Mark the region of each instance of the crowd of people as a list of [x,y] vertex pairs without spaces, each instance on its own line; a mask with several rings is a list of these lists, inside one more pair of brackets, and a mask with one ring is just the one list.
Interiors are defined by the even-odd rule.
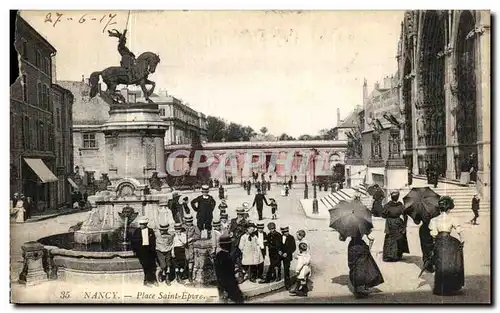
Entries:
[[[415,223],[420,225],[419,232],[422,254],[423,270],[434,274],[433,294],[438,295],[449,295],[457,293],[464,285],[464,271],[463,250],[464,240],[461,226],[449,213],[454,207],[454,202],[452,198],[445,196],[439,199],[439,213],[436,217],[424,216],[418,217]],[[397,262],[402,260],[403,254],[409,253],[408,241],[406,232],[408,217],[405,213],[403,203],[399,201],[399,191],[391,192],[391,200],[382,207],[378,214],[386,220],[384,232],[383,262]],[[351,238],[348,249],[348,263],[350,271],[349,276],[356,296],[367,296],[368,288],[376,286],[384,282],[383,276],[371,254],[368,246],[363,239],[363,234],[359,233]],[[458,233],[458,240],[451,235],[452,229]],[[369,240],[374,240],[366,234]]]

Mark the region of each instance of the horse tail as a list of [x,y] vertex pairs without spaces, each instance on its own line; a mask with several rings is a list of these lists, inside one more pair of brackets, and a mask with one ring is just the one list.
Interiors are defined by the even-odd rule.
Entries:
[[89,83],[91,87],[90,94],[90,98],[92,98],[96,96],[99,91],[98,88],[99,78],[102,72],[100,71],[96,71],[91,74],[89,79]]

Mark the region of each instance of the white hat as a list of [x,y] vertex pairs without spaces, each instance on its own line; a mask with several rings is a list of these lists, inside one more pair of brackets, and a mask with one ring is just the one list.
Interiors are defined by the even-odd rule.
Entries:
[[148,224],[149,221],[147,217],[141,216],[143,217],[139,217],[137,220],[137,223],[140,224]]

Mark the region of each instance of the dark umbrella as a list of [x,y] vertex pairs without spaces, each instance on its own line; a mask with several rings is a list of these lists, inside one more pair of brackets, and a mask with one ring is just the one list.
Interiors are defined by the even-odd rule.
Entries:
[[330,216],[330,227],[338,231],[341,236],[345,238],[358,235],[359,234],[364,235],[369,233],[373,227],[371,213],[360,200],[354,200],[350,202],[342,200],[333,208],[329,210]]
[[408,194],[403,198],[404,206],[405,206],[404,213],[408,215],[412,218],[414,222],[418,224],[422,220],[430,221],[430,219],[439,215],[439,203],[440,195],[435,192],[429,187],[421,187],[419,188],[412,188]]

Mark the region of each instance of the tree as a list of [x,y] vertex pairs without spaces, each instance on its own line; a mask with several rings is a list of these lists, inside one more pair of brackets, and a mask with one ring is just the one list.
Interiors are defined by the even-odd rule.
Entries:
[[219,142],[223,141],[223,139],[227,137],[227,126],[226,122],[222,119],[217,117],[212,116],[208,116],[207,119],[207,138],[209,142]]
[[281,141],[290,141],[297,140],[294,137],[290,136],[285,133],[283,133],[279,136],[278,140]]
[[330,128],[332,129],[324,129],[320,130],[320,136],[322,140],[336,140],[337,138],[337,133],[334,128]]
[[305,141],[313,140],[314,139],[311,135],[305,134],[300,136],[299,135],[298,140]]
[[268,129],[266,127],[262,127],[260,130],[260,131],[264,136],[268,131]]

